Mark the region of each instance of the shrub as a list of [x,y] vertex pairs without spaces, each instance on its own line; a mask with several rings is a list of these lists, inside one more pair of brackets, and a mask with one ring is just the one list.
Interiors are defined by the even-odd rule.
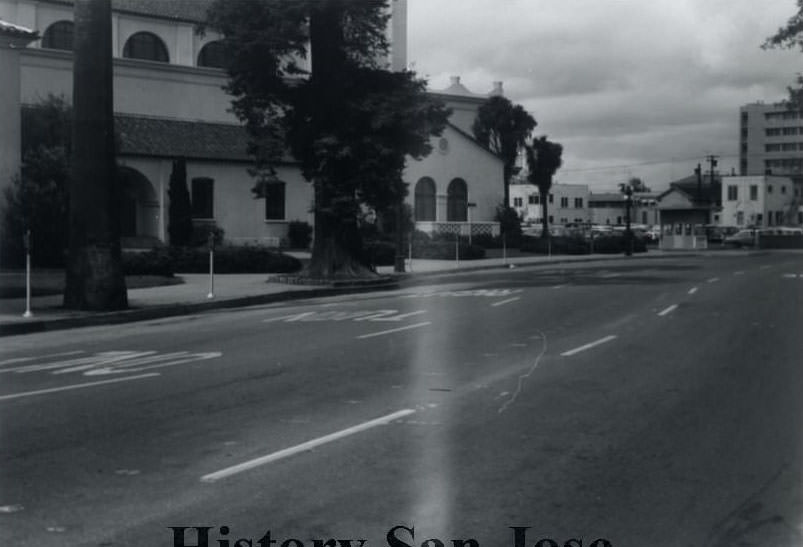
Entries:
[[192,237],[190,242],[190,246],[195,247],[207,247],[208,243],[209,233],[213,234],[215,246],[217,247],[223,244],[224,236],[224,230],[216,225],[214,222],[204,222],[193,225]]
[[580,237],[566,236],[552,236],[548,239],[537,236],[522,236],[520,250],[524,252],[530,252],[540,254],[571,254],[575,255],[580,254],[586,254],[590,252],[588,242],[584,239]]
[[[205,273],[209,271],[209,252],[202,248],[175,247],[154,250],[142,253],[124,253],[123,258],[123,267],[125,275],[153,275],[172,276],[175,272],[188,273]],[[214,254],[214,272],[219,273],[291,273],[300,270],[302,266],[301,262],[296,258],[261,247],[244,246],[240,247],[231,247],[217,248]]]
[[306,249],[309,247],[312,237],[313,228],[308,222],[297,220],[289,222],[287,236],[290,247],[296,249]]
[[518,214],[513,208],[504,206],[504,204],[500,204],[496,209],[495,220],[500,223],[500,232],[505,235],[508,246],[514,247],[519,245],[522,236],[521,219]]

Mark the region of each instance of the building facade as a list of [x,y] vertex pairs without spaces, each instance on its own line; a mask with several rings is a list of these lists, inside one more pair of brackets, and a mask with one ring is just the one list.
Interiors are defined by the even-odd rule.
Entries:
[[797,226],[803,223],[803,210],[801,210],[801,188],[788,177],[764,175],[756,176],[723,176],[721,193],[722,207],[719,224],[723,226],[746,227]]
[[[624,225],[627,220],[627,207],[624,194],[620,192],[604,192],[602,193],[591,193],[589,197],[590,220],[592,224],[605,225]],[[659,216],[657,202],[658,193],[648,192],[637,192],[632,195],[630,207],[630,222],[649,226],[659,224]]]
[[[546,196],[548,221],[550,225],[585,224],[590,222],[589,197],[589,185],[577,184],[553,184],[548,195]],[[524,222],[537,224],[542,222],[543,210],[542,197],[537,186],[530,184],[510,184],[510,205]]]
[[[168,183],[175,161],[185,161],[195,224],[214,224],[224,231],[226,242],[277,245],[286,235],[291,220],[312,222],[313,190],[291,158],[277,169],[283,183],[265,198],[253,199],[250,157],[246,153],[248,138],[244,129],[230,110],[231,97],[222,90],[226,82],[218,34],[209,31],[202,35],[195,32],[211,0],[112,0],[115,127],[120,145],[118,157],[124,197],[120,215],[124,236],[140,241],[167,242]],[[414,208],[420,203],[428,210],[414,212],[424,230],[464,231],[471,225],[478,232],[499,230],[493,218],[503,195],[503,161],[478,145],[466,127],[487,95],[455,94],[452,88],[435,94],[456,110],[451,123],[442,136],[433,139],[433,153],[420,161],[410,160],[403,176],[411,191],[406,201]],[[17,112],[26,105],[36,105],[51,95],[64,97],[69,104],[72,94],[72,3],[60,0],[0,0],[0,18],[11,28],[29,29],[38,33],[39,39],[13,50],[17,65],[5,61],[3,91],[12,98],[2,108]],[[387,65],[390,70],[406,69],[406,0],[391,0],[391,22],[387,31],[392,43]],[[1,184],[6,185],[19,163],[19,143],[9,158],[1,158],[7,172]],[[4,128],[3,142],[19,142],[19,128]]]
[[762,175],[778,175],[790,177],[797,182],[803,182],[803,112],[789,109],[782,103],[768,103],[758,102],[745,105],[740,108],[740,163],[739,172],[741,176]]

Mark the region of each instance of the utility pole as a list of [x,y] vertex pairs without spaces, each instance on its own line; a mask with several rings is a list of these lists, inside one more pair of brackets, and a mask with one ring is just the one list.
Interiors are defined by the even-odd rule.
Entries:
[[718,155],[707,155],[706,160],[709,164],[709,169],[710,183],[708,195],[709,199],[710,206],[709,211],[709,223],[711,222],[714,205],[716,200],[713,195],[714,183],[714,169],[717,165]]

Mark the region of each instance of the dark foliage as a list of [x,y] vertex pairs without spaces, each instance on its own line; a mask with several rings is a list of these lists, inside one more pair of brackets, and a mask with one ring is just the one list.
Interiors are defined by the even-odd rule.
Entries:
[[[177,273],[207,273],[209,269],[209,251],[201,248],[172,247],[157,249],[142,253],[125,253],[123,259],[124,271],[126,275],[152,275],[171,276]],[[223,247],[214,251],[214,273],[290,273],[300,271],[302,263],[294,257],[260,247],[241,246],[243,247]]]
[[32,252],[32,265],[39,267],[59,267],[64,265],[65,251],[68,241],[68,185],[70,174],[70,158],[72,125],[71,109],[63,98],[50,96],[37,106],[22,108],[22,159],[21,174],[4,190],[2,210],[2,224],[0,240],[0,260],[4,267],[21,267],[25,262],[23,236],[27,230],[31,230]]
[[174,160],[169,182],[168,194],[169,198],[168,223],[169,242],[171,246],[184,246],[189,244],[193,236],[192,212],[190,196],[187,184],[186,163],[185,158]]
[[307,249],[311,243],[313,227],[308,222],[296,220],[297,221],[291,221],[288,226],[288,233],[287,237],[290,248],[297,249]]

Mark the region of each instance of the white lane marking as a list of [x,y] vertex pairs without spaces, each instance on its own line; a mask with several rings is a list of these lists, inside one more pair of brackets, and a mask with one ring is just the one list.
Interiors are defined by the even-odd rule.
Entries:
[[694,294],[698,291],[698,287],[692,287],[688,292],[689,295]]
[[789,273],[787,274],[783,274],[783,277],[786,278],[796,278],[797,276],[797,274]]
[[718,277],[714,277],[707,280],[708,283],[713,283],[719,281],[719,279]]
[[658,313],[659,316],[664,316],[670,313],[676,309],[677,309],[678,305],[677,304],[673,304],[665,309]]
[[621,274],[619,273],[607,273],[600,276],[602,278],[613,278],[621,276]]
[[760,266],[760,268],[761,270],[768,269],[772,267],[771,265],[764,265]]
[[552,289],[559,289],[564,287],[568,285],[566,284],[561,284],[559,285],[553,286]]
[[744,275],[745,272],[743,271],[737,271],[732,274],[736,276],[743,275]]
[[519,300],[520,300],[520,297],[515,297],[497,302],[490,304],[494,307],[499,306]]
[[357,339],[364,339],[382,335],[389,334],[401,331],[417,328],[431,324],[431,322],[427,321],[393,329],[356,336]]
[[5,360],[0,362],[0,366],[28,362],[38,359],[44,359],[74,355],[76,355],[85,352],[78,350],[80,351],[72,351],[46,355],[42,356],[30,357],[14,358]]
[[315,439],[260,457],[205,475],[199,479],[203,482],[214,482],[257,467],[313,449],[317,447],[378,426],[387,424],[393,421],[415,413],[415,409],[404,409],[399,411]]
[[571,356],[594,347],[608,342],[613,340],[618,337],[615,335],[609,335],[593,342],[584,345],[562,353],[559,355],[564,356]]
[[44,394],[78,389],[100,385],[128,381],[142,379],[157,376],[161,374],[153,372],[139,375],[85,383],[68,385],[55,388],[51,388],[0,396],[0,401],[26,397]]

